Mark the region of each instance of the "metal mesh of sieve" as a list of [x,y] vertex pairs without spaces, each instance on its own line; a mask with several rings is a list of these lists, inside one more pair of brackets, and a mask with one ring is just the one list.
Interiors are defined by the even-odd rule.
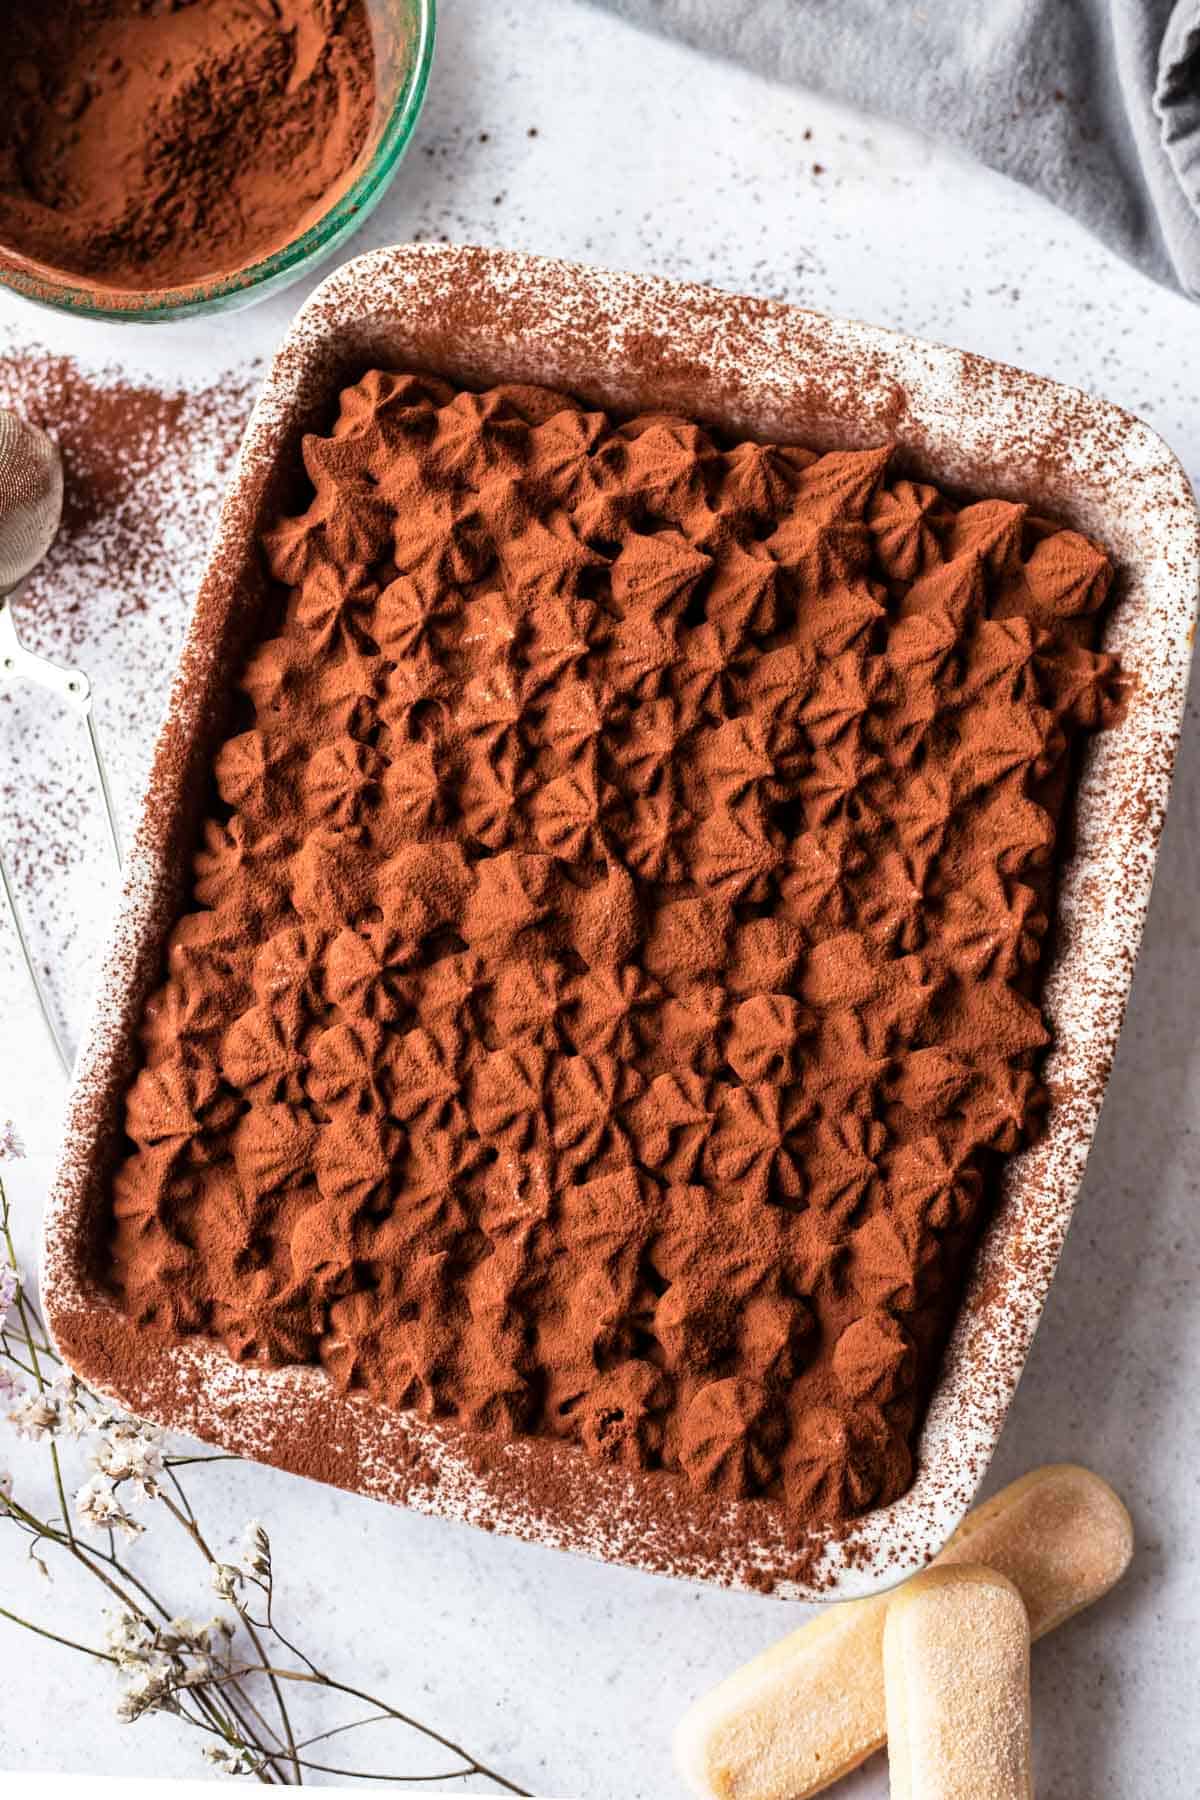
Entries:
[[9,411],[0,409],[0,596],[15,587],[45,556],[58,530],[62,512],[63,478],[61,459],[56,445],[44,432]]

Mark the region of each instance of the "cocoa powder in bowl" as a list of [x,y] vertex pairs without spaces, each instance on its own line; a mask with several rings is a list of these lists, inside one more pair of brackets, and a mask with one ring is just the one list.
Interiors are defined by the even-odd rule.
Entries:
[[113,1180],[111,1267],[125,1307],[149,1336],[215,1335],[248,1363],[320,1362],[339,1385],[504,1439],[527,1433],[727,1499],[778,1499],[795,1521],[842,1520],[896,1496],[1000,1160],[1037,1131],[1045,1025],[1035,1001],[1071,740],[1109,716],[1115,668],[1090,647],[1112,571],[1098,547],[1006,501],[960,505],[890,472],[885,449],[833,454],[725,441],[685,419],[653,415],[622,424],[545,389],[461,393],[435,379],[374,373],[346,392],[332,434],[305,440],[311,504],[267,537],[279,608],[241,674],[243,715],[221,749],[191,897],[143,1022],[144,1066],[127,1095],[130,1153]]
[[290,242],[322,212],[344,185],[366,145],[375,101],[374,53],[365,0],[38,0],[0,0],[0,264],[7,251],[106,287],[145,292],[227,274]]

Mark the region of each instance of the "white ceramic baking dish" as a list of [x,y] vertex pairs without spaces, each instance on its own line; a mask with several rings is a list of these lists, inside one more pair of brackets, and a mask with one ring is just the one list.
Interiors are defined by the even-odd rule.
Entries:
[[[993,1451],[1063,1246],[1110,1069],[1144,920],[1182,716],[1200,574],[1197,506],[1180,465],[1150,429],[1114,406],[1036,376],[869,326],[703,288],[496,252],[412,245],[368,254],[340,268],[302,309],[277,355],[253,413],[181,660],[69,1108],[67,1136],[47,1215],[43,1270],[49,1323],[66,1358],[91,1382],[131,1409],[237,1452],[384,1498],[629,1565],[727,1584],[767,1583],[792,1598],[845,1598],[893,1583],[938,1550],[967,1508]],[[1076,830],[1061,876],[1056,937],[1044,995],[1055,1037],[1046,1072],[1054,1096],[1045,1137],[1009,1164],[998,1207],[982,1240],[921,1437],[915,1483],[896,1503],[798,1550],[776,1505],[701,1503],[680,1481],[596,1467],[578,1450],[526,1440],[499,1449],[362,1398],[339,1396],[320,1370],[239,1367],[215,1344],[149,1349],[104,1291],[100,1259],[106,1183],[121,1140],[121,1099],[135,1062],[134,1023],[160,968],[162,942],[188,878],[191,845],[211,747],[224,734],[230,666],[252,634],[261,587],[255,532],[295,487],[299,434],[328,424],[339,388],[374,366],[430,369],[473,385],[519,379],[563,387],[619,413],[661,406],[715,422],[728,431],[826,448],[894,442],[905,466],[962,492],[1019,498],[1102,541],[1120,569],[1104,640],[1133,679],[1123,722],[1089,743],[1078,788]]]

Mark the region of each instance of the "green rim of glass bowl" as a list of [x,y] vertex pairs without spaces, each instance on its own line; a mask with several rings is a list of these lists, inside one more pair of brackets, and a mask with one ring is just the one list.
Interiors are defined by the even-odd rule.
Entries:
[[338,248],[362,223],[379,202],[395,174],[415,129],[427,88],[436,32],[436,0],[415,0],[412,54],[379,143],[366,166],[327,213],[289,244],[233,274],[176,287],[136,293],[78,284],[40,265],[0,266],[0,283],[36,303],[81,317],[110,322],[159,323],[211,312],[231,311],[259,301],[292,283]]

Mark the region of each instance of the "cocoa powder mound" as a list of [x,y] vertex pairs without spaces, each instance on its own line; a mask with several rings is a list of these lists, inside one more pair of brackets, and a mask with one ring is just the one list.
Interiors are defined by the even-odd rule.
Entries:
[[55,0],[0,0],[0,34],[6,51],[0,71],[0,262],[6,249],[102,284],[147,291],[228,273],[285,244],[317,216],[351,171],[367,141],[374,105],[374,54],[364,0]]
[[598,1460],[678,1476],[714,1499],[781,1499],[795,1523],[844,1520],[898,1497],[910,1479],[913,1440],[1002,1158],[1030,1139],[1046,1104],[1035,1067],[1049,1035],[1035,999],[1073,738],[1106,722],[1116,704],[1116,665],[1091,647],[1112,570],[1098,547],[1008,501],[956,505],[932,487],[889,477],[887,449],[828,454],[724,439],[683,419],[653,414],[620,425],[556,392],[511,387],[466,394],[432,378],[373,373],[345,392],[332,435],[305,439],[311,504],[265,539],[278,607],[242,672],[237,726],[219,750],[189,911],[170,933],[165,977],[143,1017],[144,1065],[126,1099],[130,1152],[113,1179],[111,1270],[124,1307],[151,1336],[215,1335],[247,1363],[321,1363],[336,1383],[491,1436],[565,1439]]

